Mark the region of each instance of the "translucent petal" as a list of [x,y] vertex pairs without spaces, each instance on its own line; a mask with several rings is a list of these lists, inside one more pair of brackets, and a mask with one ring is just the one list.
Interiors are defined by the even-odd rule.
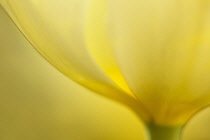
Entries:
[[86,24],[87,30],[86,29],[87,44],[88,48],[92,55],[98,63],[113,80],[117,84],[124,90],[128,93],[133,96],[133,95],[123,77],[117,65],[112,52],[112,47],[110,43],[110,39],[108,37],[108,33],[105,27],[106,27],[107,15],[107,1],[105,0],[99,0],[101,1],[96,0],[92,0],[89,5],[91,5],[89,9],[87,25]]
[[9,14],[26,37],[41,54],[61,71],[66,75],[75,81],[94,91],[98,92],[107,97],[127,104],[136,104],[131,102],[135,102],[134,99],[129,96],[118,87],[105,73],[97,64],[87,49],[86,42],[85,33],[86,14],[89,6],[87,0],[63,0],[58,2],[57,0],[6,0],[1,2],[3,6]]
[[209,24],[205,23],[207,18],[209,21],[209,1],[199,0],[187,0],[183,1],[171,0],[172,1],[164,0],[139,0],[125,1],[117,0],[113,1],[109,0],[109,24],[107,28],[114,47],[114,52],[119,66],[129,86],[134,93],[149,109],[154,118],[157,123],[174,121],[180,121],[193,112],[196,107],[200,106],[202,100],[198,100],[201,96],[207,98],[209,103],[209,93],[202,91],[209,89],[208,82],[210,78],[209,68],[210,56],[208,55],[210,50],[209,41]]

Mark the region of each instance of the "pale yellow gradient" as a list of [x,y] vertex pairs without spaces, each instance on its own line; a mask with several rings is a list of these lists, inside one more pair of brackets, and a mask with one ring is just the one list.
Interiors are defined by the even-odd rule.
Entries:
[[[57,0],[49,0],[45,1],[41,0],[32,0],[28,1],[22,0],[15,0],[10,1],[6,1],[2,1],[2,5],[18,26],[27,38],[40,53],[62,72],[73,80],[82,85],[104,96],[121,103],[129,105],[129,107],[134,108],[142,116],[148,115],[143,110],[143,106],[135,105],[140,103],[131,95],[133,94],[125,92],[129,90],[128,87],[122,88],[123,83],[125,86],[125,82],[119,73],[118,77],[112,76],[119,72],[114,66],[112,69],[116,70],[114,74],[110,77],[105,73],[110,73],[107,64],[104,65],[105,70],[98,65],[98,61],[94,59],[95,57],[91,55],[91,51],[88,50],[86,42],[90,39],[86,38],[87,35],[86,30],[87,13],[89,6],[88,0],[62,0],[61,2],[57,2]],[[144,117],[146,120],[149,117]],[[115,79],[119,77],[120,79]]]
[[206,108],[208,109],[203,110],[199,113],[194,116],[189,122],[187,126],[186,126],[182,136],[184,140],[209,140],[210,138],[209,129],[210,131],[210,108]]
[[135,95],[148,107],[156,122],[159,123],[164,122],[179,121],[192,113],[195,108],[208,104],[210,99],[210,88],[209,84],[210,80],[210,25],[210,15],[209,11],[210,7],[209,1],[195,0],[186,0],[182,1],[172,0],[146,0],[148,1],[140,0],[125,1],[117,0],[113,1],[109,0],[109,4],[110,8],[108,21],[109,25],[108,27],[112,41],[115,55],[121,70],[129,86]]
[[210,0],[169,0],[134,0],[130,1],[122,0],[59,0],[61,1],[53,0],[2,0],[1,4],[11,17],[20,30],[38,51],[59,70],[73,80],[99,94],[121,103],[125,104],[134,110],[141,118],[149,123],[153,123],[161,125],[182,125],[199,109],[209,104],[210,98],[210,90],[209,86],[210,78],[210,38],[210,13],[209,15],[210,4]]
[[[88,24],[86,25],[87,16],[86,14],[89,10],[89,4],[87,0],[63,0],[58,3],[57,0],[50,0],[50,6],[48,1],[36,0],[24,1],[26,0],[11,1],[5,0],[7,1],[2,1],[2,5],[15,22],[19,29],[23,32],[26,37],[41,54],[57,68],[70,78],[80,84],[108,98],[124,104],[135,110],[136,113],[146,120],[149,120],[149,117],[145,110],[144,106],[139,103],[127,87],[121,87],[126,84],[115,64],[111,69],[115,71],[110,77],[110,70],[108,65],[104,63],[102,68],[98,63],[102,59],[95,60],[93,55],[94,51],[89,51],[88,46],[91,45],[90,40],[91,39],[86,37],[90,34],[86,30]],[[93,1],[92,5],[97,1]]]
[[[141,123],[131,112],[120,106],[96,95],[76,84],[63,75],[42,58],[32,47],[22,35],[1,8],[0,9],[0,91],[0,139],[5,140],[88,140],[143,140],[145,132]],[[184,133],[183,140],[206,140],[210,139],[209,128],[210,130],[210,108],[197,115],[191,120]]]
[[142,123],[139,120],[132,112],[117,104],[100,96],[96,96],[95,94],[81,86],[73,82],[57,70],[51,65],[40,55],[36,51],[22,35],[0,6],[0,139],[3,140],[119,140],[138,140],[143,139],[145,134]]

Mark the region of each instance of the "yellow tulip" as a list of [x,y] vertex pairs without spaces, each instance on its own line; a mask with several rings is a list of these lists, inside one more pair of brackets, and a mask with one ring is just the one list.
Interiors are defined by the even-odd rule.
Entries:
[[91,92],[70,80],[45,61],[30,44],[24,37],[0,5],[0,105],[0,140],[129,140],[140,140],[144,139],[145,133],[144,128],[141,122],[138,122],[138,118],[130,111],[119,105],[115,102],[109,102],[109,100],[96,96]]
[[87,88],[99,94],[121,103],[132,109],[140,118],[144,120],[152,134],[151,139],[179,139],[180,129],[192,115],[200,109],[208,105],[210,101],[210,55],[210,0],[186,0],[182,1],[172,0],[134,0],[130,1],[122,0],[59,0],[1,0],[1,4],[8,13],[25,36],[38,51],[51,63],[68,77]]

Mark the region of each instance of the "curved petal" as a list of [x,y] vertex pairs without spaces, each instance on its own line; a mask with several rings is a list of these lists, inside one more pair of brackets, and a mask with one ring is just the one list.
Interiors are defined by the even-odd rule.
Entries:
[[[173,121],[180,122],[195,110],[194,100],[198,100],[198,97],[202,96],[202,93],[196,92],[196,99],[193,92],[196,87],[197,92],[206,88],[207,88],[207,77],[206,81],[199,76],[201,74],[210,76],[208,63],[210,59],[208,55],[203,56],[202,49],[207,55],[210,50],[209,42],[202,47],[201,44],[203,37],[208,41],[209,33],[209,29],[204,26],[206,18],[209,18],[209,1],[199,0],[185,0],[187,1],[167,0],[137,0],[127,1],[117,0],[113,1],[109,0],[109,25],[108,27],[114,48],[114,52],[120,68],[129,86],[136,96],[147,106],[154,117],[156,123],[169,122]],[[198,62],[201,56],[206,60],[202,62]],[[197,87],[198,80],[201,80],[198,86]],[[210,94],[205,94],[205,98]]]
[[126,94],[119,88],[114,83],[104,72],[96,63],[92,57],[89,53],[86,47],[85,34],[86,13],[88,8],[88,0],[63,0],[58,2],[57,0],[5,0],[1,2],[3,6],[9,14],[26,37],[44,57],[66,75],[75,81],[94,91],[98,92],[107,97],[121,102],[125,104],[136,104],[130,102],[135,102],[135,99]]
[[107,22],[107,1],[105,0],[99,0],[101,1],[96,0],[92,0],[89,5],[91,5],[89,9],[88,18],[86,28],[86,38],[87,43],[86,43],[89,50],[92,55],[98,63],[115,83],[128,93],[133,96],[134,96],[132,92],[130,90],[121,73],[116,63],[114,56],[112,52],[112,47],[110,43],[110,39],[108,38],[108,34],[106,28],[105,29]]

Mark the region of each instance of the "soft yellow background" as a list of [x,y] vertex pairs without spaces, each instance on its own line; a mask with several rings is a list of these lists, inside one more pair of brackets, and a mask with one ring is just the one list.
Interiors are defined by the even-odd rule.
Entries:
[[[113,102],[103,98],[74,83],[58,71],[39,55],[29,43],[24,38],[0,7],[0,139],[3,140],[139,140],[143,139],[144,135],[143,127],[141,123],[134,114],[125,108]],[[210,128],[210,108],[209,110],[204,111],[191,120],[184,133],[184,140],[210,140],[210,135],[208,131]]]

